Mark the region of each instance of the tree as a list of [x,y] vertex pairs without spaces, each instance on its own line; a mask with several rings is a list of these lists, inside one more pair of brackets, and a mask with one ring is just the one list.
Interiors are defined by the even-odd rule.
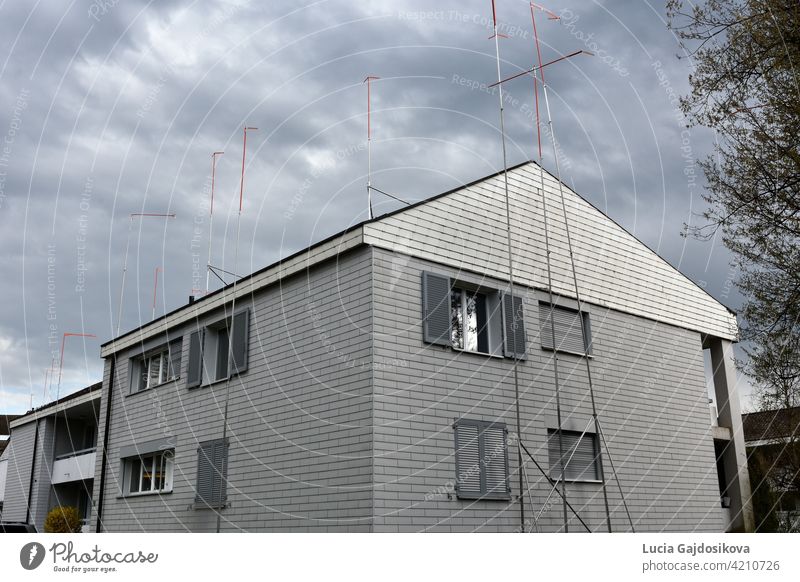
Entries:
[[772,348],[779,345],[788,355],[788,369],[795,381],[800,377],[800,200],[800,24],[800,4],[795,0],[709,0],[684,12],[684,0],[668,0],[669,25],[679,35],[696,68],[690,76],[691,93],[680,101],[690,125],[713,128],[719,138],[715,153],[700,162],[709,185],[704,198],[709,208],[703,213],[706,223],[692,230],[694,235],[705,239],[721,233],[724,244],[732,251],[739,274],[736,283],[745,299],[741,312],[743,319],[743,339],[751,341],[750,359],[762,379],[771,376],[763,368],[773,360]]
[[79,512],[75,507],[67,506],[57,506],[50,510],[44,522],[44,533],[80,533],[82,528],[81,518]]
[[[759,409],[768,410],[800,406],[800,3],[796,0],[708,0],[695,6],[684,0],[667,0],[667,13],[670,27],[679,37],[696,70],[689,77],[691,92],[680,101],[689,125],[713,128],[718,139],[714,154],[699,162],[707,179],[705,224],[689,230],[700,239],[721,235],[724,243],[732,252],[738,275],[735,283],[742,294],[742,339],[748,341],[747,361],[739,364],[756,384]],[[796,487],[800,470],[796,439],[791,439],[779,456],[759,460],[757,468],[767,482],[780,489]]]

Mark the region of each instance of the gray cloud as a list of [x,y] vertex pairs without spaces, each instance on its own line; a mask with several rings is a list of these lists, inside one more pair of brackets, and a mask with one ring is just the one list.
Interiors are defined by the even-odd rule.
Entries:
[[[207,188],[211,151],[226,150],[219,163],[214,231],[214,262],[232,270],[243,124],[260,127],[249,136],[247,180],[238,271],[247,273],[365,218],[365,90],[361,82],[368,73],[381,76],[374,86],[374,179],[377,186],[415,201],[500,169],[497,96],[459,84],[457,78],[492,83],[495,73],[489,2],[443,2],[432,12],[425,2],[287,2],[105,2],[106,10],[91,17],[85,4],[68,8],[56,2],[34,9],[16,2],[2,5],[1,134],[16,124],[0,211],[0,243],[3,247],[0,316],[0,408],[15,412],[42,401],[44,372],[57,354],[63,332],[95,333],[98,339],[68,339],[61,392],[77,389],[100,377],[99,344],[113,336],[129,219],[131,212],[176,212],[177,220],[136,220],[133,225],[122,329],[150,320],[154,268],[163,267],[157,299],[157,315],[183,304],[197,281],[197,260],[204,266],[207,240]],[[739,298],[729,287],[728,255],[721,246],[681,239],[681,225],[702,209],[700,176],[690,187],[680,124],[668,92],[686,93],[690,62],[676,60],[677,42],[666,29],[660,4],[580,1],[570,6],[568,25],[539,20],[546,59],[581,48],[598,52],[599,57],[578,57],[546,70],[557,135],[569,162],[563,177],[578,191],[728,305],[735,307]],[[501,42],[504,75],[531,67],[534,58],[527,1],[498,2],[499,16],[509,37]],[[535,157],[530,78],[508,84],[509,162]],[[692,157],[707,154],[714,136],[693,130],[689,140]],[[378,198],[380,212],[397,208],[397,202]],[[15,122],[15,105],[22,94],[25,102]],[[545,144],[545,166],[553,168],[549,146]]]

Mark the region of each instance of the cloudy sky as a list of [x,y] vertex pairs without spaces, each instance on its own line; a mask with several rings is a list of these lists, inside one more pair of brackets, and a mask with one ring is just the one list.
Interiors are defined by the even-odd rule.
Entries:
[[[160,267],[155,314],[183,305],[194,289],[205,287],[211,151],[224,150],[217,167],[212,262],[232,271],[244,124],[260,128],[248,135],[247,172],[237,272],[248,273],[366,218],[366,91],[362,81],[367,74],[381,77],[373,85],[373,179],[376,186],[410,200],[419,200],[501,169],[497,97],[484,87],[496,77],[490,0],[428,2],[418,1],[216,2],[108,0],[70,3],[47,0],[36,2],[0,2],[0,265],[0,411],[20,412],[55,396],[58,378],[45,385],[46,371],[58,357],[63,333],[95,334],[96,338],[68,337],[60,389],[62,395],[101,378],[100,344],[115,335],[126,242],[131,240],[121,328],[123,332],[151,319],[155,270]],[[665,24],[663,2],[574,1],[550,5],[562,21],[538,20],[545,61],[582,48],[597,53],[568,60],[547,69],[555,130],[567,158],[561,172],[568,183],[724,303],[735,309],[741,299],[731,287],[729,256],[722,245],[682,239],[683,223],[697,223],[703,182],[691,160],[709,154],[714,136],[703,130],[686,131],[674,98],[687,91],[691,61],[678,59],[679,45]],[[533,66],[534,50],[528,1],[500,0],[502,73],[510,75]],[[507,126],[510,164],[535,157],[532,81],[523,77],[508,84]],[[176,213],[176,219],[129,219],[130,213]],[[397,208],[398,202],[377,198],[377,214]],[[545,166],[553,169],[553,159],[545,149]]]

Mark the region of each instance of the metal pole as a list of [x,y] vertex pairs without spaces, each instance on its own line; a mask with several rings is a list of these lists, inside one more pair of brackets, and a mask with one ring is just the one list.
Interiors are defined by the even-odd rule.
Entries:
[[56,401],[60,396],[60,387],[62,375],[64,355],[65,342],[67,337],[97,337],[93,334],[75,333],[65,332],[62,336],[61,352],[60,357],[59,372],[57,386],[57,392]]
[[[565,232],[571,266],[574,287],[579,314],[583,314],[582,305],[575,265],[565,200],[560,172],[557,143],[554,132],[549,102],[547,86],[543,69],[541,72],[543,93],[548,120],[548,125],[551,137],[562,211],[565,227]],[[593,418],[595,423],[595,431],[599,438],[599,426],[589,358],[589,351],[586,339],[586,333],[584,317],[579,317],[584,345],[584,357],[589,387]],[[606,516],[607,527],[608,531],[612,531],[610,512],[608,500],[607,486],[603,469],[603,462],[602,447],[597,447],[598,461],[601,474],[602,487]],[[541,67],[541,57],[538,38],[536,31],[533,8],[531,11],[538,54]],[[553,307],[551,302],[551,323]],[[539,172],[544,172],[542,167]]]
[[219,151],[212,153],[212,167],[211,182],[210,203],[209,224],[208,247],[207,273],[206,288],[206,294],[208,294],[210,285],[210,270],[212,246],[213,222],[213,208],[214,200],[215,176],[216,156],[223,154],[225,152]]
[[157,293],[158,277],[158,273],[162,270],[160,266],[155,268],[154,279],[153,299],[152,304],[152,316],[151,320],[155,320],[156,305]]
[[[560,394],[559,362],[556,342],[554,318],[554,297],[552,285],[551,249],[549,239],[549,224],[547,208],[547,197],[545,191],[541,144],[540,138],[539,141],[540,187],[543,205],[543,216],[548,284],[549,314],[551,333],[551,340],[553,348],[554,375],[560,464],[560,476],[562,507],[565,533],[569,533],[569,518],[567,510],[568,502],[567,497],[563,439],[563,427]],[[533,10],[531,10],[537,53],[541,64],[541,58]],[[538,91],[536,101],[537,123],[537,133],[539,130],[538,103]],[[534,69],[534,85],[536,89],[537,75]]]
[[367,85],[367,110],[368,132],[367,146],[368,152],[368,174],[367,187],[368,209],[368,217],[370,221],[373,217],[373,213],[371,197],[371,193],[372,189],[371,184],[371,80],[380,79],[376,76],[367,76],[364,81]]
[[126,277],[129,251],[130,238],[132,227],[132,222],[134,218],[157,217],[170,219],[176,216],[174,213],[169,213],[165,214],[159,213],[131,213],[129,216],[129,227],[126,246],[120,295],[118,311],[118,323],[115,337],[119,336],[121,327],[123,301]]
[[[225,393],[225,397],[223,417],[223,432],[222,437],[223,449],[227,456],[227,443],[228,421],[230,394],[230,384],[232,376],[232,368],[233,362],[232,345],[234,334],[236,299],[236,285],[238,278],[234,276],[232,287],[231,319],[228,335],[228,366]],[[257,130],[257,128],[245,126],[243,130],[243,149],[242,166],[240,186],[240,201],[237,219],[237,229],[236,242],[234,256],[234,274],[238,269],[238,256],[240,237],[243,194],[245,169],[247,135],[247,131],[252,130]],[[217,510],[216,529],[216,533],[220,533],[221,529],[221,512],[222,508],[218,506]]]
[[[512,241],[510,213],[510,202],[508,181],[507,156],[504,123],[504,107],[502,86],[499,86],[499,110],[502,151],[506,220],[510,301],[513,317],[514,329],[516,329],[518,317],[514,305],[514,287]],[[513,355],[513,367],[516,423],[517,440],[520,444],[523,438],[521,424],[519,387],[518,356],[519,348],[516,344],[516,334],[512,332]],[[518,459],[519,496],[520,532],[525,532],[524,486],[523,463],[521,446],[519,443],[517,447]],[[497,25],[495,1],[492,0],[493,36],[495,43],[497,78],[501,80],[499,41]],[[526,346],[522,346],[523,351]]]
[[124,293],[126,278],[128,258],[130,239],[132,228],[133,215],[129,215],[129,227],[127,236],[126,249],[124,259],[123,272],[120,293],[118,312],[118,323],[115,337],[120,335],[122,311]]

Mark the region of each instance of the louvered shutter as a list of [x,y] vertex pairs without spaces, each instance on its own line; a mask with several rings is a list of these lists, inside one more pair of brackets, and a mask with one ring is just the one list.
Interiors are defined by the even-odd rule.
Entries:
[[180,375],[181,365],[181,360],[182,340],[177,340],[170,343],[168,348],[169,352],[168,354],[169,358],[168,378],[174,378]]
[[[586,347],[581,326],[581,313],[571,310],[557,307],[552,311],[555,328],[555,337],[557,350],[562,351],[582,354],[586,353]],[[542,348],[553,349],[552,332],[550,316],[552,307],[548,304],[540,304],[540,323]]]
[[432,344],[449,346],[451,342],[450,296],[451,287],[450,278],[423,271],[422,278],[423,335],[424,341]]
[[227,444],[221,439],[201,443],[198,449],[198,460],[196,494],[195,501],[211,507],[218,507],[224,504],[227,498],[226,492],[227,488]]
[[480,458],[480,440],[479,425],[462,421],[455,425],[456,486],[457,495],[461,498],[480,498],[482,494]]
[[202,358],[204,330],[200,330],[190,335],[189,344],[189,353],[187,371],[187,387],[192,388],[200,385],[202,380],[202,369],[203,363]]
[[483,449],[482,453],[485,496],[507,498],[510,493],[508,478],[508,458],[507,453],[506,430],[504,425],[493,424],[485,427],[481,432]]
[[[581,437],[580,433],[564,431],[563,436],[563,449],[566,480],[599,480],[600,476],[596,445],[596,438],[594,434],[586,433]],[[548,452],[551,478],[559,479],[561,472],[561,467],[558,431],[549,431]]]
[[249,335],[249,309],[240,312],[234,316],[233,323],[232,353],[231,358],[232,369],[231,374],[243,373],[248,369]]
[[145,364],[145,360],[140,357],[139,358],[131,359],[130,362],[129,368],[131,376],[131,392],[134,393],[146,389],[146,372],[147,368]]
[[513,296],[513,309],[512,306],[512,296],[506,292],[503,296],[502,308],[503,316],[504,340],[504,355],[507,357],[516,357],[519,359],[526,359],[526,340],[523,311],[523,305],[522,298],[517,296]]

